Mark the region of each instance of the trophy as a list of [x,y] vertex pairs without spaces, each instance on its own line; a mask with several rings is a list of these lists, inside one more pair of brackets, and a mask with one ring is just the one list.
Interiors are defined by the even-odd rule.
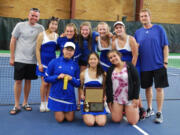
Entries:
[[63,89],[66,90],[67,90],[68,82],[68,76],[65,76],[64,79]]
[[85,112],[89,112],[89,105],[87,101],[85,101],[84,106],[84,110]]
[[104,92],[103,88],[99,87],[88,87],[86,88],[85,89],[85,96],[84,107],[84,111],[87,112],[100,112],[104,111],[104,103],[103,98]]

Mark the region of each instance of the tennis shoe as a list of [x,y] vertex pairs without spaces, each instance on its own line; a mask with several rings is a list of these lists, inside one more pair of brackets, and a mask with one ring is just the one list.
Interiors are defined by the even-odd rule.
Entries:
[[139,120],[144,120],[147,114],[146,110],[142,107],[143,108],[139,108]]
[[46,107],[45,102],[41,102],[40,107],[40,112],[45,112],[46,111]]
[[155,114],[153,110],[153,109],[148,108],[147,110],[146,117],[147,118]]
[[51,110],[48,108],[48,102],[45,102],[45,111],[48,112]]
[[154,121],[155,123],[159,123],[158,124],[163,122],[163,117],[161,112],[157,112],[156,115],[156,117]]

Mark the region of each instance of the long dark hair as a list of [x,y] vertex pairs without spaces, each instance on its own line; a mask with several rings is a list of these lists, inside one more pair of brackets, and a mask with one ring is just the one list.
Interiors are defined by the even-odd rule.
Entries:
[[54,21],[59,22],[59,19],[53,16],[48,20],[48,22],[46,28],[48,29],[51,22]]
[[83,39],[84,39],[82,35],[81,34],[81,30],[83,26],[88,26],[90,31],[90,33],[87,38],[88,44],[88,48],[91,52],[92,50],[92,30],[91,23],[89,22],[83,22],[80,26],[80,33],[78,38],[80,39],[78,39],[80,48],[83,48]]
[[[100,64],[100,60],[99,55],[95,52],[91,52],[88,57],[88,61],[89,61],[91,55],[95,55],[97,57],[98,61],[99,61],[97,65],[96,75],[97,79],[100,75],[104,75],[104,71],[101,66]],[[90,66],[88,62],[88,67]]]
[[119,57],[121,61],[122,55],[122,53],[121,53],[115,49],[111,50],[110,50],[107,55],[107,56],[109,60],[109,54],[112,53],[116,53]]

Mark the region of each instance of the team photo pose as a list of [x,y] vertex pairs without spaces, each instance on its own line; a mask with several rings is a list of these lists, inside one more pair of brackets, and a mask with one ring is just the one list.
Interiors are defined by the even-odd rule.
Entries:
[[57,122],[63,122],[65,119],[70,122],[73,121],[74,117],[74,111],[76,111],[77,105],[76,107],[75,91],[75,87],[79,87],[80,85],[80,80],[79,78],[80,70],[78,65],[72,58],[75,52],[75,44],[71,42],[66,42],[63,49],[62,54],[63,52],[63,56],[58,58],[54,59],[49,63],[45,78],[46,83],[51,83],[51,87],[48,102],[48,108],[55,113],[54,114],[54,115]]
[[[105,108],[102,112],[86,112],[83,110],[84,106],[84,101],[85,97],[84,90],[86,87],[103,87],[104,91],[105,89],[105,74],[102,68],[101,67],[98,54],[94,52],[91,52],[88,58],[88,64],[86,69],[81,72],[80,77],[81,83],[80,92],[82,101],[81,108],[81,112],[83,116],[83,120],[86,125],[89,126],[94,126],[96,123],[99,126],[104,126],[106,123],[106,112]],[[105,99],[105,94],[104,96],[104,101]]]
[[36,56],[38,64],[37,63],[36,74],[37,75],[41,77],[41,82],[40,93],[41,97],[40,112],[50,111],[49,110],[47,106],[48,99],[50,87],[50,84],[45,82],[44,79],[45,73],[47,69],[47,67],[49,63],[52,59],[56,58],[56,53],[55,53],[57,46],[57,42],[58,34],[56,33],[58,26],[58,18],[52,17],[51,17],[48,22],[48,26],[46,31],[41,32],[38,36],[36,46]]
[[122,120],[123,116],[123,109],[125,112],[125,114],[128,122],[133,125],[137,123],[139,119],[139,107],[138,109],[139,101],[140,81],[138,73],[136,69],[133,65],[133,64],[129,62],[125,62],[121,60],[121,53],[116,50],[112,50],[108,53],[108,57],[112,65],[108,70],[106,78],[106,93],[107,101],[109,108],[111,112],[112,121],[116,122],[120,122]]

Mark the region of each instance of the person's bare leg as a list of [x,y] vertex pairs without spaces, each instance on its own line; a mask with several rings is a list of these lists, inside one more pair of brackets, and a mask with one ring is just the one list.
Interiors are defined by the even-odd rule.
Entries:
[[85,114],[84,116],[83,114],[83,119],[84,123],[88,126],[94,126],[95,122],[95,116],[94,116],[90,114]]
[[113,103],[112,105],[111,112],[112,121],[115,122],[120,122],[122,120],[123,116],[123,105],[121,105],[117,103]]
[[48,102],[48,100],[50,89],[51,85],[49,83],[47,86],[47,90],[45,94],[46,98],[45,99],[46,102]]
[[25,80],[24,89],[24,100],[22,105],[26,105],[28,103],[28,99],[30,91],[31,85],[31,80]]
[[127,105],[126,107],[125,105],[125,110],[127,119],[130,124],[134,125],[138,122],[139,118],[139,112],[138,114],[139,109],[138,111],[139,108],[138,107],[136,108],[132,105]]
[[41,85],[40,90],[41,102],[45,102],[46,91],[47,87],[46,82],[45,84],[44,79],[45,78],[41,77]]
[[65,117],[68,122],[72,122],[74,119],[74,111],[70,112],[66,112],[65,114]]
[[152,100],[153,96],[152,87],[148,87],[150,88],[146,88],[146,97],[148,108],[152,109]]
[[63,122],[65,117],[64,113],[62,112],[54,112],[54,116],[57,122]]
[[143,106],[142,101],[140,95],[139,97],[139,108],[143,108]]
[[95,115],[96,122],[98,126],[104,126],[106,123],[107,118],[106,115],[97,115],[96,117]]
[[14,86],[14,90],[15,102],[15,108],[16,106],[19,110],[20,108],[19,103],[20,105],[19,101],[20,102],[21,91],[22,87],[22,80],[15,80]]
[[163,88],[156,88],[156,97],[157,107],[157,111],[159,112],[163,111],[162,110],[164,99],[164,92]]

